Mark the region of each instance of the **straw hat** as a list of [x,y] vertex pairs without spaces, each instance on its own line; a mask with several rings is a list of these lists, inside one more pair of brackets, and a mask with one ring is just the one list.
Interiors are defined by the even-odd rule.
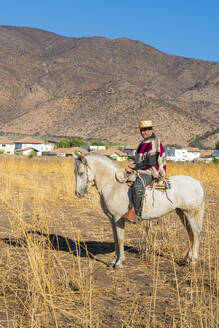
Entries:
[[152,127],[158,126],[159,125],[154,125],[151,120],[147,120],[149,121],[140,121],[139,125],[139,129],[151,128]]

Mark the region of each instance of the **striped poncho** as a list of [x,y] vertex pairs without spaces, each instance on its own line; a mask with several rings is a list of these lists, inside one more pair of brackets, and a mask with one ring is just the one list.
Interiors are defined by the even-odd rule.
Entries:
[[146,173],[153,176],[153,178],[155,178],[159,179],[163,177],[165,177],[166,171],[166,162],[164,149],[162,144],[155,134],[153,133],[151,137],[147,138],[144,139],[139,145],[136,152],[136,170],[142,170]]

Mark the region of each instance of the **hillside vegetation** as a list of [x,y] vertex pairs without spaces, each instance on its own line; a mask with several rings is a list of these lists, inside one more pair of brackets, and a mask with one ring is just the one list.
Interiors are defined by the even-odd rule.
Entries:
[[219,141],[219,128],[216,128],[216,129],[212,131],[208,131],[202,135],[196,137],[193,141],[188,144],[193,147],[197,147],[201,149],[208,148],[209,146],[213,149],[217,149],[216,146]]
[[219,63],[209,62],[164,54],[158,50],[138,41],[126,39],[118,39],[112,40],[101,37],[79,38],[68,38],[38,29],[7,26],[0,26],[0,134],[50,136],[63,136],[98,139],[116,142],[136,143],[139,137],[137,127],[140,119],[151,119],[159,125],[157,132],[165,144],[175,144],[185,145],[197,136],[217,128],[219,121]]

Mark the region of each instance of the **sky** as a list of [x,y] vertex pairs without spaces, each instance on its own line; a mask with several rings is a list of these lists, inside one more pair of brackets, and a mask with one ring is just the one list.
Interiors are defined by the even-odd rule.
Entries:
[[211,61],[219,62],[219,0],[0,0],[0,25],[24,26],[38,28],[65,36],[70,37],[78,37],[101,36],[113,39],[120,38],[127,38],[140,41],[168,54]]

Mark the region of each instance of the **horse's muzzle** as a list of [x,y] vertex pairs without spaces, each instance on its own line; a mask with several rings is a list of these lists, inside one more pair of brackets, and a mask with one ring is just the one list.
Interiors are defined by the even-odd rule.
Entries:
[[86,190],[83,192],[75,191],[75,195],[79,198],[82,198],[86,192]]
[[82,197],[79,191],[78,193],[76,190],[75,195],[80,198]]

